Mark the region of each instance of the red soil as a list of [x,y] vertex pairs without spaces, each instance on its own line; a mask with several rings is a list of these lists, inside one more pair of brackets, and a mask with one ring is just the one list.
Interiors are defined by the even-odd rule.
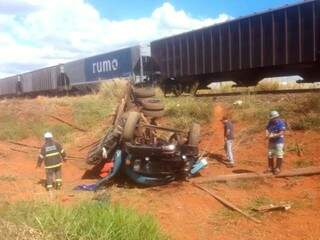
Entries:
[[[255,199],[265,197],[276,203],[283,202],[289,202],[293,204],[292,209],[285,213],[275,212],[261,215],[262,224],[256,224],[239,215],[230,215],[227,209],[206,193],[194,187],[189,182],[179,183],[173,183],[167,186],[144,189],[138,188],[119,188],[114,186],[106,190],[111,192],[113,201],[135,208],[139,211],[153,214],[159,221],[161,228],[173,239],[193,240],[198,239],[297,239],[320,239],[320,200],[320,177],[316,177],[281,179],[269,179],[262,181],[207,185],[205,186],[244,209],[252,206]],[[235,124],[236,139],[235,156],[237,165],[235,169],[228,169],[214,158],[223,158],[223,131],[220,119],[225,113],[222,103],[214,106],[213,120],[211,124],[203,127],[203,138],[201,144],[201,149],[210,152],[213,158],[209,159],[209,167],[202,172],[203,176],[219,175],[242,169],[260,172],[264,170],[266,163],[266,144],[263,133],[254,134],[246,141],[239,146],[240,135],[245,127],[242,123]],[[37,199],[43,199],[49,196],[40,181],[44,176],[44,169],[38,170],[35,167],[38,152],[29,149],[16,147],[6,142],[0,142],[0,199],[10,201]],[[64,189],[58,193],[54,193],[53,199],[62,202],[72,203],[84,198],[92,197],[92,193],[81,193],[72,191],[73,187],[79,184],[92,182],[95,180],[81,180],[82,176],[87,167],[82,160],[74,160],[66,163],[63,167]],[[311,132],[301,132],[287,133],[287,145],[294,144],[297,140],[303,148],[303,154],[300,158],[295,152],[287,153],[283,168],[292,168],[298,159],[312,161],[314,165],[320,165],[320,160],[317,152],[320,146],[320,133],[309,131]],[[79,132],[77,146],[68,145],[66,150],[70,154],[84,157],[86,153],[77,151],[79,146],[90,142],[85,135]],[[33,145],[40,145],[41,141],[37,139],[27,139],[23,142]],[[10,150],[10,148],[31,152],[27,154]],[[68,120],[73,120],[68,115]]]

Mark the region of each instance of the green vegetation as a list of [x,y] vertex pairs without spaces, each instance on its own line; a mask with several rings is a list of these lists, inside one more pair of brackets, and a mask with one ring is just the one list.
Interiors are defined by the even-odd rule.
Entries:
[[98,95],[90,95],[79,98],[75,101],[71,103],[71,108],[72,107],[76,124],[82,127],[82,128],[89,129],[97,125],[97,123],[101,121],[107,117],[112,111],[117,103],[114,101],[109,101],[112,99],[105,99]]
[[[54,203],[24,202],[5,206],[0,209],[0,214],[4,220],[19,226],[27,226],[39,233],[47,240],[53,239],[58,240],[107,240],[128,239],[133,240],[148,239],[167,239],[167,237],[161,233],[158,226],[150,215],[141,215],[132,210],[118,206],[113,206],[108,203],[95,201],[93,202],[83,202],[73,206],[64,207]],[[2,229],[2,234],[6,234],[7,229]]]
[[239,179],[241,180],[234,181],[230,181],[226,183],[229,187],[245,190],[251,190],[258,187],[258,185],[266,183],[264,181],[264,179]]
[[211,118],[212,112],[212,100],[209,98],[196,98],[191,96],[189,97],[180,97],[178,98],[174,97],[170,97],[166,98],[162,97],[162,99],[165,105],[165,109],[166,115],[170,124],[174,127],[182,129],[188,129],[191,125],[192,122],[205,123],[209,122]]
[[317,94],[306,94],[298,98],[288,95],[284,98],[279,100],[278,98],[274,101],[271,99],[266,100],[261,97],[253,95],[248,95],[240,97],[243,102],[242,106],[235,106],[230,108],[234,119],[238,120],[250,122],[249,129],[254,132],[263,130],[268,120],[268,115],[271,110],[278,110],[280,113],[282,118],[286,120],[289,127],[289,129],[295,130],[320,129],[320,99]]
[[272,204],[272,199],[269,198],[265,196],[259,196],[255,198],[249,203],[249,204],[247,208],[248,209],[258,208],[266,205]]
[[16,177],[11,175],[0,175],[0,181],[4,181],[9,182],[16,181]]
[[0,105],[0,140],[20,140],[31,136],[35,136],[41,138],[44,132],[49,131],[53,132],[56,139],[63,143],[67,143],[71,138],[71,134],[75,131],[71,127],[50,118],[50,114],[56,116],[65,120],[64,112],[60,109],[74,113],[67,117],[67,121],[85,129],[93,129],[104,120],[112,113],[116,106],[120,97],[122,96],[124,88],[124,82],[118,81],[112,81],[101,85],[101,89],[99,92],[84,96],[78,97],[61,97],[49,98],[39,97],[38,99],[12,100],[3,101]]
[[304,159],[298,159],[294,161],[294,165],[296,168],[300,168],[312,166],[314,165],[312,161]]
[[7,139],[15,140],[19,140],[27,137],[28,136],[28,132],[23,123],[19,123],[16,121],[16,117],[8,111],[6,112],[1,113],[0,118],[0,140],[9,140]]

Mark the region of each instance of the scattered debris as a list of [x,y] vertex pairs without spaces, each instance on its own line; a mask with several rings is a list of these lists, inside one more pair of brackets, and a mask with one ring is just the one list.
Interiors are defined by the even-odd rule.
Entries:
[[234,102],[233,105],[236,106],[242,106],[243,105],[243,101],[242,100],[238,100]]
[[204,191],[216,199],[220,202],[225,206],[233,210],[238,212],[246,217],[252,221],[256,223],[261,223],[261,221],[251,216],[250,215],[239,208],[232,203],[221,197],[218,194],[214,193],[199,185],[194,183],[193,185],[198,188]]
[[30,153],[22,150],[11,148],[10,149],[10,150],[23,153]]
[[208,177],[205,179],[196,180],[195,182],[201,184],[203,183],[218,182],[235,181],[244,179],[265,178],[275,177],[278,178],[294,177],[299,176],[306,176],[319,175],[320,173],[320,167],[307,167],[305,168],[300,168],[284,171],[277,175],[273,175],[272,173],[248,173],[232,174],[216,176],[212,177]]
[[55,116],[49,115],[49,117],[50,117],[67,125],[74,129],[78,130],[82,132],[87,132],[87,130],[83,129],[68,122]]
[[21,143],[12,141],[10,141],[8,142],[15,145],[31,148],[36,149],[40,149],[42,148],[38,146],[34,146]]
[[291,204],[287,204],[289,203],[285,204],[281,204],[275,205],[271,204],[269,205],[256,208],[252,208],[252,210],[259,212],[263,212],[276,211],[289,211],[287,210],[291,209]]

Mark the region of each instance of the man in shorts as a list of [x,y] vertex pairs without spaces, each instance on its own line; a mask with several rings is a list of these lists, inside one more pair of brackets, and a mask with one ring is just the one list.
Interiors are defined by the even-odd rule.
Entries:
[[[286,129],[286,125],[284,120],[280,119],[280,114],[276,111],[271,111],[269,116],[269,120],[270,119],[266,128],[266,136],[268,139],[268,167],[266,171],[267,172],[272,172],[277,175],[281,172],[282,162],[283,162],[284,150],[284,133]],[[276,164],[274,167],[274,157],[276,160]]]

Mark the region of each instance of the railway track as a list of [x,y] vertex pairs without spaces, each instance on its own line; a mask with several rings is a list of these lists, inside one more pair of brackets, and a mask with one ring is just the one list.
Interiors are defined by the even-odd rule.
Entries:
[[230,96],[235,96],[248,94],[253,95],[259,95],[272,94],[274,95],[279,94],[304,93],[320,93],[320,88],[312,88],[308,89],[292,89],[278,90],[258,91],[240,91],[236,92],[218,93],[198,94],[194,95],[197,97],[211,97]]

